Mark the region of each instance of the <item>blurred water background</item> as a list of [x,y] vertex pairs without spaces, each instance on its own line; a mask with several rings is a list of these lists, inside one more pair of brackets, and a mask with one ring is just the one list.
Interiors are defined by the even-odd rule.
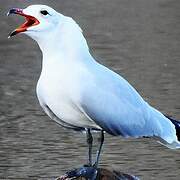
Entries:
[[[23,18],[15,16],[10,18],[6,17],[6,12],[13,7],[18,7],[23,8],[31,4],[45,4],[51,6],[60,12],[66,15],[71,16],[80,24],[88,41],[91,50],[98,61],[119,73],[127,79],[140,93],[148,102],[164,113],[171,115],[180,120],[180,9],[180,0],[88,0],[55,0],[51,1],[45,0],[1,0],[0,13],[0,108],[0,179],[51,179],[74,167],[78,167],[86,162],[87,147],[86,146],[85,135],[62,128],[48,118],[41,109],[38,103],[35,92],[35,87],[40,73],[41,65],[41,53],[36,43],[23,35],[17,36],[11,39],[7,39],[9,32],[23,22]],[[145,180],[155,179],[172,180],[178,180],[180,176],[180,150],[170,150],[149,139],[129,139],[117,138],[106,135],[106,138],[101,160],[101,166],[118,169],[127,173],[134,174]]]

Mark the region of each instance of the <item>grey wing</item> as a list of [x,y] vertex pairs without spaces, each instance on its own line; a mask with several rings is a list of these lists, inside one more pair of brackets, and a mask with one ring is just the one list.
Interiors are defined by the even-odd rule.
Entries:
[[149,117],[150,107],[141,97],[136,91],[128,82],[118,75],[104,67],[98,70],[98,73],[94,72],[95,76],[87,81],[83,83],[82,95],[81,100],[81,107],[88,117],[94,121],[109,134],[116,135],[139,137],[140,136],[153,136],[158,130],[157,123],[154,121],[149,122]]

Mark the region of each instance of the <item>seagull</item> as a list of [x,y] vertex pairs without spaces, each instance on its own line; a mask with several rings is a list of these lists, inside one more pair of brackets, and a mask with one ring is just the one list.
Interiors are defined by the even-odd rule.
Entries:
[[[37,85],[36,90],[38,99],[41,106],[47,115],[53,120],[62,126],[73,130],[86,132],[88,148],[88,163],[89,167],[97,167],[104,139],[105,132],[114,136],[121,136],[126,138],[131,137],[137,138],[144,137],[153,137],[160,143],[172,149],[180,148],[180,122],[170,117],[164,115],[145,101],[139,94],[123,77],[97,62],[91,54],[86,40],[79,25],[71,18],[59,13],[52,8],[45,5],[31,5],[24,9],[14,8],[9,10],[8,15],[15,14],[25,17],[26,21],[12,32],[9,37],[22,33],[27,35],[37,42],[42,52],[42,70]],[[100,131],[100,140],[96,158],[93,163],[92,156],[93,137],[92,134],[93,131]]]

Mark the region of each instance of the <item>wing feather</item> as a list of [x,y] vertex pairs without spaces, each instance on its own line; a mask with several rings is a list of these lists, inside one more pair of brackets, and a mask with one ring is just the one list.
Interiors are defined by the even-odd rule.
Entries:
[[81,107],[88,117],[92,120],[107,132],[113,135],[121,135],[126,137],[131,136],[135,137],[144,136],[152,136],[156,135],[160,130],[161,126],[156,121],[150,120],[150,116],[151,108],[141,97],[133,87],[125,80],[120,76],[114,72],[103,66],[98,64],[91,72],[89,72],[88,76],[84,76],[85,80],[82,84],[81,95]]

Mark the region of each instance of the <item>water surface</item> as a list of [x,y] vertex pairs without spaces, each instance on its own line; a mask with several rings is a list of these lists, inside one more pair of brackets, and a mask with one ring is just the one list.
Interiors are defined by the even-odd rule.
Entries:
[[[81,0],[51,1],[45,0],[41,1],[9,0],[2,0],[0,21],[1,25],[0,48],[0,148],[0,179],[51,179],[74,167],[77,167],[86,162],[86,150],[85,135],[61,128],[47,117],[40,108],[35,93],[35,87],[40,73],[41,65],[41,54],[39,49],[35,42],[24,36],[18,36],[9,40],[7,37],[9,32],[22,22],[22,18],[17,17],[6,18],[5,14],[10,7],[26,7],[27,5],[40,3],[49,5],[66,15],[72,16],[81,26],[87,39],[92,52],[98,61],[119,73],[129,81],[141,94],[148,102],[164,113],[169,114],[180,120],[180,17],[180,0],[115,0],[111,1],[107,0],[95,0],[87,1]],[[170,150],[149,139],[132,139],[126,140],[122,138],[117,138],[106,135],[106,139],[101,160],[101,165],[106,167],[118,169],[138,176],[143,179],[160,179],[167,180],[171,179],[178,180],[180,175],[180,150]]]

